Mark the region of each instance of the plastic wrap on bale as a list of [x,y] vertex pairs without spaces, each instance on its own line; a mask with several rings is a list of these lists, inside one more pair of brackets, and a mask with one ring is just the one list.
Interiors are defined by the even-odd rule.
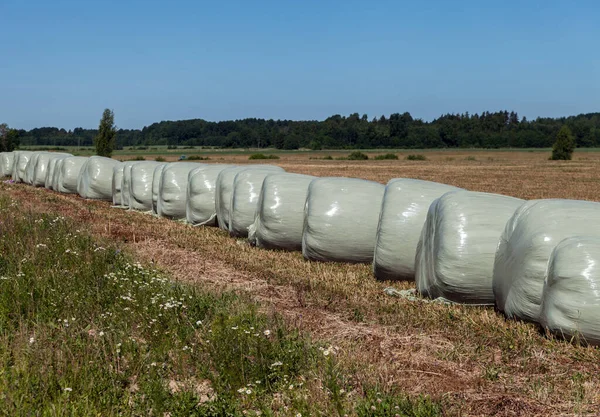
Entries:
[[160,181],[157,208],[158,216],[178,220],[185,219],[186,215],[186,203],[188,180],[189,172],[205,164],[186,162],[178,162],[167,165],[163,168]]
[[29,159],[25,168],[25,172],[24,174],[23,181],[25,184],[32,185],[33,183],[33,179],[37,162],[40,156],[44,154],[48,154],[50,152],[36,151],[31,154]]
[[274,170],[270,169],[265,170],[261,169],[248,169],[240,172],[234,177],[233,190],[231,194],[230,213],[229,232],[232,237],[248,237],[248,229],[254,222],[260,194],[264,179]]
[[254,165],[236,166],[225,169],[220,172],[217,178],[215,200],[215,206],[217,214],[217,218],[218,226],[224,230],[229,231],[230,215],[231,210],[230,206],[231,202],[235,177],[239,173],[248,169],[255,169],[270,170],[274,172],[286,172],[282,168],[272,165],[264,165]]
[[[40,153],[35,160],[35,163],[33,169],[33,173],[31,179],[31,185],[38,187],[42,187],[46,185],[46,180],[48,176],[48,170],[50,162],[58,158],[69,157],[74,155],[66,153],[54,153],[49,152],[45,153]],[[28,163],[31,164],[33,159]]]
[[52,188],[53,190],[58,192],[59,187],[60,173],[65,158],[58,158],[56,161],[52,179]]
[[314,179],[309,186],[305,207],[302,247],[303,256],[309,260],[360,263],[372,263],[380,209],[385,187],[381,184],[361,179],[328,177]]
[[309,185],[316,177],[307,175],[286,173],[280,174],[270,174],[264,179],[260,194],[253,224],[249,227],[249,242],[255,246],[268,249],[295,250],[301,251],[302,247],[302,236],[304,220],[304,206],[308,192]]
[[152,212],[154,215],[158,215],[158,200],[160,188],[160,183],[162,176],[162,172],[165,167],[169,163],[165,163],[155,167],[153,174],[152,185]]
[[415,262],[416,250],[427,215],[429,207],[435,200],[447,192],[462,189],[448,185],[427,181],[403,178],[391,179],[386,186],[379,219],[373,263],[373,271],[376,278],[380,280],[400,280],[415,281]]
[[509,317],[538,323],[545,273],[552,250],[563,239],[580,235],[600,236],[600,204],[594,202],[557,199],[533,200],[526,203],[517,210],[506,225],[499,241],[494,267],[493,285],[497,308]]
[[154,171],[157,166],[164,165],[164,163],[153,161],[143,161],[136,164],[131,167],[130,196],[130,202],[129,206],[130,210],[148,211],[152,211],[152,187]]
[[188,177],[188,184],[186,204],[186,221],[191,224],[197,226],[217,226],[215,202],[216,186],[217,177],[222,170],[232,167],[234,165],[218,164],[211,164],[191,170]]
[[57,178],[55,178],[56,168],[58,166],[58,162],[62,159],[66,158],[68,156],[58,156],[49,160],[46,172],[45,185],[45,189],[55,190],[54,185],[57,181]]
[[600,346],[600,237],[584,237],[568,238],[560,242],[553,250],[550,256],[543,290],[540,317],[541,326],[555,335],[567,339],[574,339],[586,344]]
[[99,156],[91,156],[82,167],[78,181],[78,194],[82,197],[88,199],[95,199],[111,201],[113,196],[112,192],[112,188],[114,167],[121,162],[110,158]]
[[78,180],[81,170],[88,159],[87,157],[80,157],[75,156],[71,157],[67,157],[59,161],[60,167],[59,165],[57,191],[62,193],[73,194],[77,193]]
[[12,180],[16,182],[23,182],[25,175],[26,168],[30,158],[34,153],[30,151],[14,151],[15,157],[12,174]]
[[113,167],[112,188],[112,196],[113,206],[120,207],[122,206],[122,191],[121,187],[122,187],[124,167],[125,163],[124,162],[120,162]]
[[125,208],[130,208],[130,202],[131,180],[131,170],[133,166],[140,163],[140,161],[124,161],[123,172],[121,187],[121,206]]
[[13,168],[14,160],[14,152],[0,152],[0,176],[4,177],[11,176]]
[[430,205],[420,239],[418,243],[415,261],[415,276],[417,289],[423,295],[432,298],[442,298],[458,303],[470,304],[493,305],[494,301],[492,282],[494,259],[499,238],[508,220],[524,201],[520,199],[494,194],[464,191],[455,191],[444,194]]

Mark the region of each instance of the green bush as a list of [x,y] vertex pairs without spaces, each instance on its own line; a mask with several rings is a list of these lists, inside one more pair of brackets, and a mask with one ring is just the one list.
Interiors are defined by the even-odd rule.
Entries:
[[266,155],[262,153],[257,153],[249,156],[249,160],[253,160],[270,159],[280,159],[280,157],[276,155],[271,155],[273,154]]
[[160,156],[159,156],[155,158],[155,161],[161,162],[165,162],[167,160],[164,157]]
[[368,155],[365,154],[359,151],[354,151],[345,159],[350,160],[367,160],[369,159]]
[[411,154],[406,157],[406,160],[415,161],[424,161],[428,159],[424,156],[425,155],[420,154]]
[[145,159],[145,157],[140,155],[138,156],[137,156],[132,160],[135,161],[144,161]]
[[210,158],[208,157],[204,157],[200,155],[189,155],[191,156],[187,157],[187,160],[210,160]]
[[397,155],[392,153],[386,153],[388,154],[378,155],[373,159],[378,160],[397,160],[399,159]]
[[553,146],[551,160],[571,160],[576,144],[575,139],[571,131],[565,124],[560,130],[557,135],[556,140]]

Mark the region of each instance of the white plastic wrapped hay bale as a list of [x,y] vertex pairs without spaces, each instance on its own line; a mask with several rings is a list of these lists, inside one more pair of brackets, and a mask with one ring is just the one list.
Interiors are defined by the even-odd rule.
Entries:
[[112,196],[113,206],[117,207],[121,207],[122,203],[122,190],[121,190],[123,179],[124,162],[120,162],[113,167],[112,188]]
[[254,222],[259,200],[260,194],[264,180],[269,174],[273,173],[273,169],[249,169],[240,172],[235,176],[233,186],[233,191],[231,195],[229,231],[230,235],[234,237],[248,237],[248,229]]
[[22,181],[26,184],[31,185],[33,184],[33,179],[37,162],[40,156],[49,152],[33,152],[30,157],[28,161],[25,169],[25,173]]
[[545,273],[552,250],[561,241],[567,238],[581,235],[600,236],[600,203],[572,200],[551,199],[549,200],[534,200],[526,203],[517,210],[506,225],[499,242],[494,265],[493,285],[497,308],[509,317],[538,323]]
[[454,302],[469,304],[494,304],[492,281],[495,254],[499,238],[508,220],[523,202],[523,200],[502,195],[464,191],[453,191],[445,194],[430,205],[427,216],[417,248],[415,263],[415,277],[417,289],[421,294],[433,298],[441,297]]
[[193,169],[189,174],[186,204],[186,221],[192,225],[201,226],[217,226],[217,218],[215,205],[216,185],[217,178],[220,172],[227,168],[234,166],[232,165],[218,164],[214,165],[212,164]]
[[78,178],[81,170],[88,159],[87,157],[81,157],[73,156],[71,157],[67,157],[59,161],[58,182],[57,191],[62,193],[77,194]]
[[308,192],[309,185],[316,177],[307,175],[286,173],[280,174],[270,174],[264,179],[255,215],[254,223],[249,227],[249,239],[250,243],[259,247],[270,249],[295,250],[301,250],[304,219],[304,206]]
[[0,155],[0,176],[4,177],[12,175],[13,166],[14,162],[14,152],[2,152]]
[[218,225],[221,229],[229,231],[230,215],[230,207],[232,200],[233,187],[236,174],[248,169],[255,169],[270,170],[273,172],[285,172],[282,168],[272,165],[246,165],[244,166],[236,166],[225,169],[220,172],[217,178],[216,186],[215,203]]
[[399,178],[390,180],[386,186],[379,219],[373,263],[373,271],[376,278],[380,280],[404,280],[413,281],[415,277],[415,262],[416,250],[430,205],[438,198],[448,192],[462,189],[439,183],[413,179]]
[[154,215],[158,215],[158,199],[160,188],[160,183],[162,176],[162,172],[164,168],[167,164],[166,163],[161,165],[156,166],[153,173],[152,188],[152,211]]
[[47,152],[38,154],[34,161],[33,157],[30,161],[28,165],[29,170],[29,164],[34,163],[33,173],[31,179],[31,183],[33,186],[40,187],[45,186],[47,177],[48,169],[51,161],[55,159],[64,157],[73,156],[73,155],[66,153],[55,153]]
[[111,201],[113,196],[112,191],[113,175],[114,167],[121,162],[113,159],[100,156],[91,156],[86,162],[82,168],[78,181],[78,192],[81,197],[89,199],[95,199]]
[[158,216],[177,220],[186,219],[186,203],[188,180],[189,172],[202,165],[198,163],[184,162],[179,162],[167,165],[163,168],[159,185],[159,192],[157,206],[157,210]]
[[558,336],[568,339],[576,337],[591,345],[600,345],[600,291],[600,237],[575,237],[563,240],[554,248],[550,256],[542,296],[540,322],[543,327]]
[[58,158],[56,161],[53,174],[52,181],[52,189],[57,192],[59,187],[60,173],[65,158]]
[[58,156],[49,160],[46,172],[45,184],[45,188],[48,189],[55,190],[54,185],[57,180],[57,178],[55,182],[55,176],[56,168],[58,165],[58,161],[68,156]]
[[130,206],[131,178],[131,170],[133,166],[140,163],[140,161],[125,161],[123,167],[123,173],[121,187],[121,206],[125,208],[129,208]]
[[303,256],[310,260],[361,263],[372,263],[380,208],[385,188],[381,183],[351,178],[339,178],[329,177],[315,179],[310,184],[305,205],[304,225],[303,229],[302,248]]
[[164,165],[164,163],[153,161],[144,161],[134,165],[131,168],[130,195],[130,202],[129,207],[132,210],[147,211],[152,211],[152,185],[154,172],[157,166]]
[[12,174],[12,179],[16,182],[23,182],[25,177],[26,169],[29,160],[34,153],[30,151],[15,151],[15,157]]

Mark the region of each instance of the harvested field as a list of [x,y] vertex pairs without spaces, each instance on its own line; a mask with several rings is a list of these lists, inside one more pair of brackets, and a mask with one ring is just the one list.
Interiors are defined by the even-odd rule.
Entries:
[[[198,228],[134,212],[112,209],[108,203],[87,201],[75,196],[54,193],[24,185],[1,184],[0,191],[20,202],[26,211],[57,211],[81,221],[91,232],[117,241],[143,261],[153,263],[178,279],[217,289],[233,289],[250,294],[268,310],[280,313],[291,323],[315,337],[341,347],[341,362],[355,375],[352,385],[370,384],[414,394],[427,394],[441,401],[448,415],[542,415],[589,414],[597,412],[600,401],[600,353],[597,349],[581,347],[544,337],[535,326],[506,320],[491,309],[435,304],[387,296],[383,290],[391,285],[404,290],[412,285],[376,282],[372,277],[369,265],[325,264],[305,261],[300,254],[268,251],[250,247],[242,240],[231,239],[217,228]],[[426,161],[408,161],[403,158],[412,152],[399,153],[399,160],[369,161],[322,160],[328,153],[282,153],[280,160],[268,161],[293,172],[323,176],[343,176],[364,178],[384,183],[393,177],[409,177],[441,182],[477,191],[494,192],[522,198],[568,198],[600,201],[600,152],[579,153],[572,162],[547,161],[548,152],[470,151],[426,152]],[[248,163],[248,155],[210,155],[210,163]]]

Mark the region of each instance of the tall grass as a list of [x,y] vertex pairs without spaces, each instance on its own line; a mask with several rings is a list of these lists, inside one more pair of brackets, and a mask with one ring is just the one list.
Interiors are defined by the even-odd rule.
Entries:
[[[339,374],[334,348],[319,346],[286,325],[278,318],[259,313],[255,304],[241,296],[230,293],[216,294],[170,281],[161,273],[136,263],[114,245],[94,240],[89,234],[78,230],[78,225],[60,216],[24,214],[16,203],[0,196],[0,401],[4,415],[153,415],[157,416],[328,415],[337,414],[376,415],[368,405],[371,399],[355,389],[356,395],[340,394],[341,390],[352,393],[352,387],[343,382],[350,379]],[[429,416],[440,411],[429,399],[417,399],[411,410],[426,407]],[[406,407],[410,400],[389,395],[380,400]]]

